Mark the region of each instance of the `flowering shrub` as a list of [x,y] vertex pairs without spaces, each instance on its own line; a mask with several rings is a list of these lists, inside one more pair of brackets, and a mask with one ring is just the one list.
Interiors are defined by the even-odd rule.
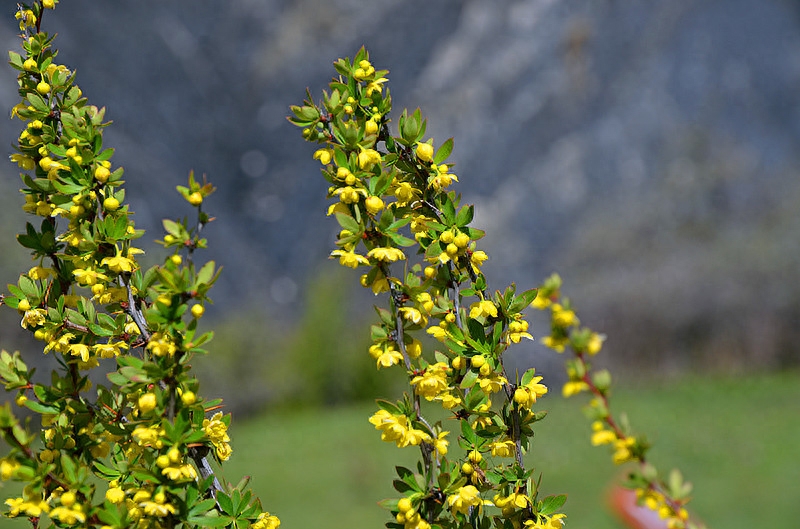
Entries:
[[[35,263],[0,302],[20,312],[21,325],[43,344],[43,353],[55,355],[59,365],[46,384],[33,381],[33,372],[17,353],[0,352],[0,382],[16,395],[15,404],[39,416],[41,428],[36,434],[21,424],[8,404],[0,408],[0,435],[11,449],[0,461],[0,478],[25,482],[22,496],[6,499],[5,517],[27,517],[33,527],[163,528],[170,527],[226,527],[276,529],[281,521],[264,511],[243,482],[233,487],[216,478],[210,461],[225,462],[232,453],[228,431],[230,416],[219,411],[221,401],[203,399],[188,364],[213,336],[199,329],[208,293],[220,273],[214,262],[196,263],[195,251],[207,245],[200,231],[211,219],[202,207],[215,188],[190,176],[187,184],[177,190],[196,211],[196,222],[164,220],[163,246],[170,251],[162,264],[143,271],[136,259],[141,252],[133,244],[144,232],[137,230],[125,200],[123,169],[112,164],[113,149],[103,147],[104,109],[90,105],[75,82],[75,72],[57,60],[52,37],[41,30],[43,15],[59,1],[44,0],[18,7],[16,15],[22,35],[22,53],[9,52],[11,66],[18,71],[20,101],[11,112],[25,124],[11,159],[22,169],[24,211],[41,219],[27,224],[17,241],[31,252]],[[88,373],[101,366],[110,371],[107,384],[93,386]]]
[[[426,134],[426,122],[419,109],[398,115],[395,135],[389,130],[391,103],[385,70],[375,69],[363,47],[354,57],[335,61],[336,76],[317,105],[310,93],[303,105],[291,107],[290,121],[301,128],[305,140],[321,145],[312,156],[320,161],[332,203],[327,212],[342,227],[331,255],[345,267],[365,269],[359,282],[376,294],[388,293],[388,308],[376,307],[379,322],[372,326],[369,352],[378,368],[404,371],[409,388],[398,401],[378,400],[378,410],[369,418],[383,441],[420,449],[420,460],[415,470],[399,467],[394,485],[400,497],[381,502],[394,516],[386,527],[409,529],[450,528],[559,529],[566,521],[561,509],[566,495],[543,495],[543,485],[525,459],[535,429],[547,413],[538,409],[537,400],[549,391],[533,368],[513,376],[504,367],[503,355],[509,347],[531,337],[524,311],[530,306],[551,312],[551,333],[542,342],[559,353],[571,349],[573,356],[567,363],[568,381],[562,389],[565,396],[589,391],[593,396],[588,408],[593,421],[591,443],[611,446],[614,463],[637,462],[628,479],[641,503],[659,512],[671,529],[700,527],[688,517],[685,507],[691,487],[674,470],[665,482],[645,459],[648,443],[610,413],[608,395],[611,379],[607,370],[595,371],[587,360],[601,350],[605,337],[581,325],[568,299],[560,297],[561,279],[554,274],[539,288],[519,292],[514,285],[492,292],[481,269],[488,256],[477,244],[485,233],[472,226],[473,206],[463,204],[453,188],[458,179],[448,160],[454,145],[451,138],[437,145]],[[428,419],[435,410],[422,412],[427,402],[451,414],[446,422]],[[429,334],[441,344],[433,351],[424,350],[419,336]]]
[[[200,232],[211,219],[203,208],[214,187],[191,176],[178,191],[197,213],[195,222],[165,220],[161,244],[169,251],[162,264],[143,271],[134,242],[141,235],[125,202],[122,168],[112,165],[113,149],[103,148],[104,110],[90,105],[76,84],[74,71],[57,62],[52,37],[40,30],[44,13],[59,1],[43,0],[17,8],[23,53],[10,52],[10,65],[18,71],[20,101],[11,112],[25,124],[11,158],[22,170],[24,211],[41,219],[28,224],[18,243],[31,251],[35,263],[0,301],[18,312],[23,326],[59,361],[47,384],[37,382],[19,353],[0,352],[0,383],[16,395],[15,404],[38,416],[41,427],[35,433],[19,421],[10,404],[0,407],[0,435],[10,449],[0,461],[0,479],[24,482],[22,495],[5,499],[5,516],[27,518],[33,527],[152,528],[181,527],[278,528],[280,520],[262,509],[244,481],[233,487],[217,478],[211,463],[223,464],[231,455],[230,416],[220,412],[220,401],[203,399],[189,365],[213,335],[199,330],[209,292],[220,273],[214,262],[196,263],[196,251],[207,246]],[[450,139],[435,147],[419,110],[400,114],[395,137],[389,131],[390,98],[385,70],[375,70],[363,48],[354,58],[335,62],[338,74],[319,106],[311,99],[293,108],[291,121],[302,128],[305,139],[322,145],[315,153],[335,202],[328,210],[342,228],[331,256],[348,268],[366,267],[360,283],[377,294],[388,293],[388,308],[377,308],[379,321],[372,327],[370,353],[378,368],[404,370],[409,391],[396,401],[382,400],[369,420],[384,440],[401,448],[417,446],[421,455],[416,469],[398,467],[395,487],[400,497],[382,502],[393,514],[388,528],[501,528],[558,529],[564,525],[564,495],[546,495],[524,457],[538,422],[546,417],[536,404],[549,390],[533,369],[512,377],[503,366],[505,349],[531,336],[524,313],[528,306],[551,310],[551,333],[543,342],[558,351],[572,350],[564,395],[591,392],[592,444],[612,446],[615,463],[638,462],[629,479],[643,504],[658,511],[672,528],[697,527],[684,510],[690,488],[675,471],[664,482],[645,458],[648,444],[609,412],[609,374],[593,370],[587,360],[601,350],[604,337],[582,326],[568,300],[560,297],[561,280],[553,275],[540,289],[491,291],[481,268],[489,256],[477,246],[484,233],[471,226],[474,211],[451,189],[458,180],[447,161],[454,145]],[[432,420],[422,407],[438,406],[453,416],[446,422]],[[106,367],[108,384],[92,385],[90,371]],[[429,334],[442,344],[434,351],[423,350],[421,333]]]

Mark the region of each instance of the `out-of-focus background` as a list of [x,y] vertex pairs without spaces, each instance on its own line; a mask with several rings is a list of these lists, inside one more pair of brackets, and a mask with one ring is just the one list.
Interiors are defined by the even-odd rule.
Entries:
[[[453,135],[458,189],[476,208],[476,226],[488,232],[481,245],[491,256],[485,267],[492,288],[532,287],[557,270],[584,323],[609,335],[603,357],[622,382],[620,397],[635,423],[647,423],[668,466],[679,465],[697,485],[697,511],[714,526],[729,528],[797,523],[800,503],[786,495],[797,479],[798,383],[800,328],[800,4],[790,0],[509,0],[477,1],[235,0],[106,2],[65,0],[43,21],[46,30],[58,33],[59,61],[78,71],[77,82],[94,105],[108,106],[106,144],[117,149],[114,162],[126,168],[127,198],[145,235],[146,262],[157,263],[165,255],[151,241],[161,236],[160,220],[189,210],[175,191],[191,169],[206,174],[219,189],[206,208],[218,219],[208,227],[209,256],[225,268],[206,319],[217,332],[211,357],[197,360],[204,395],[223,396],[246,439],[234,447],[242,472],[252,473],[267,507],[279,513],[288,527],[324,523],[332,528],[383,523],[374,492],[387,496],[394,449],[382,446],[365,421],[372,408],[363,399],[396,393],[398,377],[376,371],[366,351],[374,298],[358,287],[357,274],[326,261],[338,226],[325,216],[325,186],[308,145],[285,119],[289,105],[300,103],[308,86],[317,98],[333,73],[332,62],[366,45],[377,68],[388,68],[395,109],[421,107],[437,145]],[[514,366],[536,365],[555,388],[546,404],[565,418],[542,422],[542,447],[531,456],[546,478],[566,467],[563,491],[583,487],[566,505],[573,526],[615,527],[603,509],[603,481],[615,472],[604,453],[588,447],[588,430],[574,404],[557,402],[562,359],[533,342],[509,353]],[[24,224],[15,165],[0,165],[0,283],[10,283],[32,263],[13,240]],[[324,508],[310,509],[280,485],[280,464],[299,457],[310,463],[297,484],[329,499]],[[0,310],[0,347],[23,350],[33,364],[40,348],[21,334],[16,313]],[[16,105],[15,70],[0,68],[0,109]],[[0,46],[20,47],[11,8],[0,23]],[[0,133],[10,153],[20,122],[0,120]],[[562,454],[561,432],[575,432],[578,455]],[[542,320],[535,320],[534,336],[546,334]],[[278,408],[284,413],[263,418],[259,412]]]

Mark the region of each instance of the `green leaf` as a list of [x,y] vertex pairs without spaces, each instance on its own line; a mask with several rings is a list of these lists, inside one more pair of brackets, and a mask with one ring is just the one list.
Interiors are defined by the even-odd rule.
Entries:
[[203,266],[197,273],[196,283],[208,284],[211,283],[214,276],[215,262],[213,261],[209,261],[203,265]]
[[517,313],[526,308],[537,297],[538,289],[534,288],[525,291],[515,297],[513,302],[509,306],[507,311],[511,314]]
[[448,158],[451,153],[453,149],[453,138],[450,138],[444,142],[437,151],[433,159],[433,163],[437,164],[441,163]]
[[567,499],[567,495],[564,494],[560,495],[549,496],[543,499],[540,503],[538,511],[541,514],[546,515],[550,515],[554,513],[563,506]]
[[49,108],[46,101],[38,94],[34,92],[30,92],[27,96],[27,99],[35,109],[41,112],[45,112],[49,113]]
[[29,409],[37,413],[44,414],[51,414],[58,413],[59,409],[55,406],[49,405],[45,405],[35,401],[28,399],[30,400],[25,401],[24,406]]
[[461,420],[461,428],[462,436],[465,441],[471,445],[475,445],[478,440],[476,434],[467,420]]
[[342,228],[347,230],[353,233],[360,233],[362,229],[358,222],[352,217],[348,215],[340,213],[336,213],[335,215],[338,222]]
[[476,382],[479,376],[477,372],[470,370],[465,373],[465,375],[461,382],[460,387],[463,389],[467,389],[472,387]]
[[455,224],[460,227],[466,226],[468,224],[473,220],[474,214],[474,205],[468,205],[463,207],[459,210],[455,220]]
[[222,492],[218,492],[217,497],[217,502],[222,511],[227,514],[234,515],[233,503],[230,497],[226,494]]

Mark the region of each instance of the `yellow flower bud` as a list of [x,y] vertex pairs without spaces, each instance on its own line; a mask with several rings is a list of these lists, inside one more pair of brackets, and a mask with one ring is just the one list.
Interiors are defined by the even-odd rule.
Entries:
[[204,309],[203,305],[197,304],[196,304],[191,307],[191,313],[194,318],[198,319],[202,317],[204,313]]
[[471,363],[473,367],[479,369],[484,365],[485,365],[486,361],[485,357],[481,355],[476,355],[472,357],[471,358]]
[[47,83],[43,81],[42,81],[37,84],[37,85],[36,89],[38,93],[42,95],[46,95],[50,92],[51,88],[51,86]]
[[61,504],[66,507],[70,507],[75,504],[76,498],[75,494],[71,491],[67,491],[62,494],[60,498]]
[[156,407],[157,403],[157,399],[155,394],[149,392],[140,396],[137,403],[139,410],[143,413],[147,413],[151,411]]
[[469,236],[467,234],[462,232],[454,237],[453,242],[458,248],[465,248],[469,244],[470,240]]
[[419,160],[426,162],[431,162],[433,158],[434,152],[433,146],[429,143],[418,143],[416,149],[416,155]]
[[36,61],[30,58],[27,58],[23,63],[23,68],[26,70],[31,71],[36,69],[38,65]]
[[188,406],[192,404],[196,401],[196,396],[194,392],[190,391],[184,391],[181,395],[181,400],[184,405]]
[[399,500],[397,505],[398,509],[401,513],[405,513],[409,512],[413,508],[411,500],[406,497],[404,497]]
[[439,238],[442,243],[447,244],[453,243],[455,238],[455,235],[452,230],[446,230],[441,234]]
[[26,299],[21,299],[18,304],[18,309],[22,311],[27,311],[31,309],[31,307],[30,302]]
[[194,192],[189,195],[187,199],[190,204],[194,206],[198,206],[202,204],[203,200],[203,195],[199,192]]
[[175,255],[170,256],[170,261],[176,266],[180,266],[182,263],[182,256],[177,254],[173,254]]
[[380,197],[376,196],[370,196],[365,200],[365,204],[366,208],[369,213],[374,215],[380,211],[384,208],[384,203]]
[[120,208],[120,203],[114,196],[106,198],[103,202],[103,206],[105,210],[113,212]]
[[98,166],[95,170],[94,175],[95,179],[101,183],[105,183],[108,179],[111,173],[110,173],[109,169],[103,166]]

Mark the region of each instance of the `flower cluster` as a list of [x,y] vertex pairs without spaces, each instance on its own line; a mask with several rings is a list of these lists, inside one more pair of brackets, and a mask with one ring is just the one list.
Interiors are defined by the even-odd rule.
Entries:
[[[363,49],[352,59],[340,59],[333,65],[340,76],[332,82],[320,105],[309,99],[301,106],[293,106],[290,121],[301,128],[304,139],[319,144],[312,157],[320,162],[331,202],[327,214],[335,217],[341,229],[330,256],[346,267],[364,270],[359,282],[376,294],[389,292],[389,308],[375,307],[380,320],[372,326],[369,353],[379,369],[405,370],[409,392],[396,402],[378,401],[379,409],[369,420],[385,440],[400,448],[419,447],[422,460],[417,474],[399,466],[396,487],[403,497],[385,503],[405,529],[476,526],[556,527],[565,496],[542,496],[523,460],[536,424],[546,413],[535,410],[536,402],[549,391],[532,369],[513,378],[505,370],[502,357],[509,346],[531,338],[523,312],[536,297],[536,289],[518,293],[514,285],[496,293],[489,290],[482,268],[489,256],[477,246],[484,232],[472,226],[473,206],[460,204],[460,197],[451,189],[458,179],[448,158],[453,148],[452,138],[439,144],[426,135],[426,123],[419,109],[399,114],[395,135],[390,130],[391,100],[385,70],[376,69]],[[452,414],[457,427],[446,428],[426,418],[422,405],[438,406]],[[450,450],[449,430],[460,431],[457,442],[463,451],[461,457]],[[441,346],[430,350],[423,346],[424,334],[435,338]]]
[[[219,402],[201,398],[189,362],[212,336],[198,329],[209,290],[219,275],[214,261],[199,267],[184,257],[207,245],[199,230],[211,220],[201,207],[214,188],[190,175],[188,185],[176,189],[197,212],[197,224],[165,220],[163,245],[171,251],[162,264],[143,271],[136,258],[143,252],[133,244],[144,233],[136,228],[123,190],[123,169],[112,164],[113,150],[103,145],[104,110],[90,105],[75,81],[75,71],[58,61],[53,38],[40,30],[45,10],[55,8],[57,0],[38,0],[30,5],[20,4],[16,14],[22,36],[22,53],[10,52],[10,65],[17,70],[19,101],[10,112],[24,124],[10,160],[21,169],[23,211],[39,219],[28,223],[17,241],[32,253],[34,264],[0,300],[19,313],[21,326],[42,343],[42,353],[56,355],[60,367],[52,372],[48,385],[32,381],[33,372],[17,353],[0,352],[0,381],[8,391],[18,392],[14,404],[40,416],[42,428],[37,436],[21,425],[9,406],[0,407],[0,436],[10,448],[0,463],[0,479],[24,482],[22,496],[5,499],[5,517],[28,517],[34,526],[141,528],[218,526],[222,516],[228,525],[275,529],[280,523],[276,517],[263,512],[249,491],[223,488],[214,474],[208,458],[222,462],[230,458],[229,415],[206,415],[219,408]],[[92,385],[89,372],[102,365],[108,373],[106,385]]]
[[640,503],[652,509],[665,519],[670,529],[682,529],[699,527],[698,523],[690,519],[684,505],[688,502],[691,485],[684,482],[678,471],[673,471],[667,481],[660,479],[656,470],[645,458],[649,445],[644,437],[632,435],[627,421],[617,421],[610,412],[609,395],[611,376],[607,370],[593,370],[589,360],[601,351],[605,336],[580,325],[579,320],[569,300],[561,296],[562,279],[554,273],[542,285],[531,305],[540,310],[549,310],[551,334],[544,340],[545,344],[560,353],[568,349],[575,353],[566,363],[568,379],[563,388],[563,395],[567,397],[586,392],[593,394],[585,412],[592,420],[591,444],[595,446],[607,445],[611,448],[612,460],[616,465],[635,461],[639,467],[629,474],[629,485],[635,488]]

